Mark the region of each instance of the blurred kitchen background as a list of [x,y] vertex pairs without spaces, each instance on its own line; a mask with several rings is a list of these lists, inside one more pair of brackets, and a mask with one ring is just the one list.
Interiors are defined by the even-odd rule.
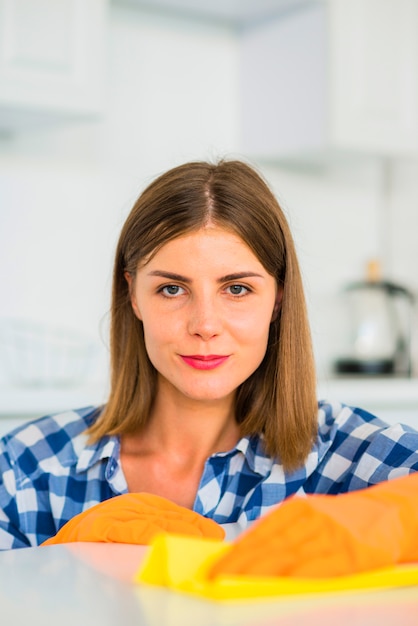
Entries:
[[[191,159],[242,158],[259,168],[270,183],[290,220],[299,253],[306,289],[319,377],[318,394],[365,407],[390,420],[406,420],[418,427],[418,326],[415,299],[418,287],[418,0],[0,0],[0,421],[0,432],[23,420],[52,412],[106,401],[108,366],[108,311],[114,248],[121,226],[136,197],[149,182],[168,168]],[[377,367],[335,371],[340,361]]]

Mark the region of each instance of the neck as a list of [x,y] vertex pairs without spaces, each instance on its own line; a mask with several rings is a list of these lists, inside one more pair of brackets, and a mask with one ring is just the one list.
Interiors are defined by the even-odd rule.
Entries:
[[196,402],[192,401],[168,402],[165,398],[163,402],[157,401],[150,419],[150,430],[155,430],[162,445],[168,449],[178,446],[183,450],[187,449],[197,451],[199,450],[208,456],[216,452],[226,451],[234,446],[239,436],[239,429],[235,419],[233,402]]
[[179,457],[188,458],[191,463],[205,460],[214,453],[228,451],[234,446],[240,437],[239,427],[235,420],[233,399],[218,401],[204,402],[191,400],[187,398],[172,398],[166,395],[158,394],[148,423],[144,430],[133,437],[129,437],[132,444],[142,450],[163,452],[167,457]]

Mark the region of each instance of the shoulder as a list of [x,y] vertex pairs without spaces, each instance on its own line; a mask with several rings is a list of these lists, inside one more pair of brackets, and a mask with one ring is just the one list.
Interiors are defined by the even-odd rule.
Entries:
[[11,431],[0,440],[0,453],[7,454],[11,462],[18,462],[33,466],[44,461],[49,458],[60,458],[68,463],[76,460],[78,456],[77,452],[78,444],[86,439],[85,430],[96,420],[102,408],[91,406],[63,412],[33,420]]
[[[349,406],[343,403],[335,402],[320,401],[318,411],[318,434],[314,449],[317,455],[317,464],[322,468],[325,463],[329,468],[325,472],[329,472],[330,465],[338,463],[347,470],[355,462],[365,453],[367,449],[375,440],[379,441],[383,433],[388,431],[388,425],[376,416],[360,408]],[[335,479],[335,472],[330,473]]]
[[318,433],[321,440],[332,439],[340,433],[352,433],[360,428],[363,432],[363,437],[367,431],[371,433],[386,427],[388,425],[377,416],[365,410],[358,407],[349,406],[343,403],[337,402],[330,402],[322,400],[318,404]]
[[398,431],[404,433],[408,428],[400,425],[392,426],[373,414],[358,407],[349,406],[343,403],[320,401],[318,411],[318,434],[317,443],[322,450],[349,449],[351,455],[355,455],[355,450],[361,446],[363,451],[370,444],[376,440],[381,441],[383,436],[388,439],[398,440],[400,435]]
[[318,435],[317,442],[318,464],[314,473],[315,478],[312,483],[316,491],[344,491],[366,487],[398,475],[418,470],[418,432],[411,428],[400,423],[391,425],[365,410],[337,403],[320,402],[318,416]]

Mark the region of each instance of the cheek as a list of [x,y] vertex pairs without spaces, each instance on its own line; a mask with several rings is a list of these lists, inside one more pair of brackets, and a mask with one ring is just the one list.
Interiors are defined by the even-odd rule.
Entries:
[[247,338],[249,343],[256,341],[268,336],[272,318],[272,309],[274,308],[267,305],[266,307],[256,308],[247,312],[241,316],[236,316],[232,323],[238,333]]
[[153,353],[158,357],[158,350],[160,350],[166,345],[172,343],[174,337],[178,336],[178,329],[173,318],[176,316],[167,316],[162,320],[160,316],[154,314],[148,315],[148,312],[143,312],[142,320],[144,337],[146,349],[149,354]]
[[158,332],[158,326],[148,324],[144,324],[144,339],[145,347],[148,357],[155,369],[160,370],[161,366],[161,361],[164,357],[164,346],[166,342],[161,332]]

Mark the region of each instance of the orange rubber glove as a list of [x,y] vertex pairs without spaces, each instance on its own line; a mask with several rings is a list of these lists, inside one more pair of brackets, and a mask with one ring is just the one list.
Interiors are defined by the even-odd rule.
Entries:
[[412,474],[358,491],[337,495],[309,495],[305,497],[293,496],[259,520],[233,543],[231,549],[212,566],[208,577],[213,578],[219,575],[322,577],[351,574],[401,563],[418,561],[418,474]]
[[224,530],[215,522],[159,496],[146,493],[130,493],[111,498],[77,515],[66,523],[55,536],[45,541],[42,545],[46,545],[75,542],[125,543],[147,545],[158,532],[166,532],[222,540],[225,535]]

